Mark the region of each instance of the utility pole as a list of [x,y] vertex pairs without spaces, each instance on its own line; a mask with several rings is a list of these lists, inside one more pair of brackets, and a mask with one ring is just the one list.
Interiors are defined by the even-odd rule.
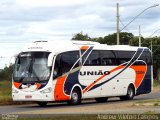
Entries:
[[141,47],[141,29],[139,24],[139,47]]
[[118,42],[120,42],[119,38],[120,40],[119,34],[120,30],[119,29],[119,3],[117,3],[117,45],[121,44]]
[[152,39],[151,40],[151,54],[153,54],[153,50]]
[[[160,29],[158,29],[152,33],[149,37],[150,39],[152,35],[153,36],[156,32],[160,30]],[[153,43],[152,42],[153,42],[151,38],[151,53],[153,52]]]

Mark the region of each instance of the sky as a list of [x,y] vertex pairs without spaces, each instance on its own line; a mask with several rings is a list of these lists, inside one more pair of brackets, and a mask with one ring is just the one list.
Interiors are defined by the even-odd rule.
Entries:
[[[160,4],[160,0],[0,0],[0,70],[7,64],[11,61],[12,56],[17,53],[26,45],[34,41],[39,40],[69,40],[77,33],[81,32],[86,33],[91,37],[102,37],[116,32],[116,3],[119,3],[120,17],[121,22],[120,25],[120,29],[121,29],[137,15],[145,9],[155,4]],[[138,30],[139,24],[141,27],[141,34],[145,37],[150,36],[155,30],[160,29],[160,6],[148,9],[129,25],[123,32],[130,32],[137,36],[139,32]],[[160,32],[159,30],[158,32],[153,35],[159,36]]]

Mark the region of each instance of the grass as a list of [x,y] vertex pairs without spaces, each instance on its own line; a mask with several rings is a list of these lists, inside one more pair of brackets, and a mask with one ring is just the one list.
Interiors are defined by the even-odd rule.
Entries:
[[97,120],[97,117],[99,116],[95,115],[49,115],[47,116],[38,116],[32,117],[31,115],[31,118],[27,117],[29,116],[25,117],[19,117],[18,120],[29,120],[27,119],[38,120]]
[[145,114],[150,114],[148,115],[155,114],[159,115],[160,113],[157,112],[153,110],[151,110],[144,113]]
[[[89,114],[73,115],[74,114],[66,115],[61,115],[63,114],[57,115],[53,115],[41,116],[43,115],[36,116],[38,115],[34,116],[17,116],[18,118],[18,120],[31,120],[29,119],[36,120],[114,120],[118,119],[119,120],[123,120],[127,119],[127,118],[131,120],[136,120],[137,118],[146,120],[148,116],[148,119],[150,120],[155,119],[159,120],[158,119],[160,115],[160,114],[155,111],[151,111],[153,110],[149,111],[148,111],[142,114],[96,114],[98,115],[94,114]],[[133,119],[132,118],[133,116]]]
[[154,99],[146,100],[138,101],[134,103],[133,102],[133,106],[160,106],[160,98],[158,99]]
[[12,102],[11,93],[11,81],[9,81],[3,80],[5,81],[0,81],[0,105],[4,104],[8,104]]
[[11,81],[3,80],[5,81],[0,81],[0,105],[8,105],[21,104],[25,104],[28,102],[14,102],[12,99],[12,92],[11,94],[12,86],[12,82]]
[[154,102],[160,102],[160,98],[158,99],[152,99],[146,100],[138,101],[135,103],[141,103]]
[[160,80],[154,80],[153,86],[155,87],[160,86]]

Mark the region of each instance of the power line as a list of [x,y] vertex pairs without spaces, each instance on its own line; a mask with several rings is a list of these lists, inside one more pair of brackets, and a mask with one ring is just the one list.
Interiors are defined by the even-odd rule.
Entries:
[[141,12],[136,16],[129,22],[119,31],[122,31],[123,30],[129,25],[136,19],[143,13],[147,10],[151,8],[159,6],[159,4],[155,4],[153,5],[149,7],[148,7]]
[[119,17],[119,20],[123,27],[125,27],[126,31],[130,33],[131,33],[125,26],[121,19]]

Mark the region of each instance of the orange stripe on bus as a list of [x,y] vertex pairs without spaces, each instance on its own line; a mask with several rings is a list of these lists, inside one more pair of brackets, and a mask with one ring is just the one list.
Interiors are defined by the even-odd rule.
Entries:
[[134,69],[136,74],[135,80],[135,84],[134,82],[136,88],[138,88],[142,82],[144,78],[147,68],[147,65],[143,65],[139,66],[131,66],[130,68]]
[[114,72],[120,69],[122,69],[126,66],[119,66],[115,68],[110,71],[110,73]]
[[36,83],[37,88],[35,89],[39,89],[41,86],[41,84],[40,83]]
[[84,50],[86,50],[90,47],[88,46],[83,46],[79,49]]
[[15,82],[13,82],[14,86],[17,88],[19,88],[21,85],[21,83]]
[[66,80],[66,76],[67,78],[66,74],[65,76],[63,76],[58,79],[57,78],[57,82],[55,86],[54,97],[55,101],[68,100],[70,100],[70,96],[65,95],[64,90],[64,84]]

